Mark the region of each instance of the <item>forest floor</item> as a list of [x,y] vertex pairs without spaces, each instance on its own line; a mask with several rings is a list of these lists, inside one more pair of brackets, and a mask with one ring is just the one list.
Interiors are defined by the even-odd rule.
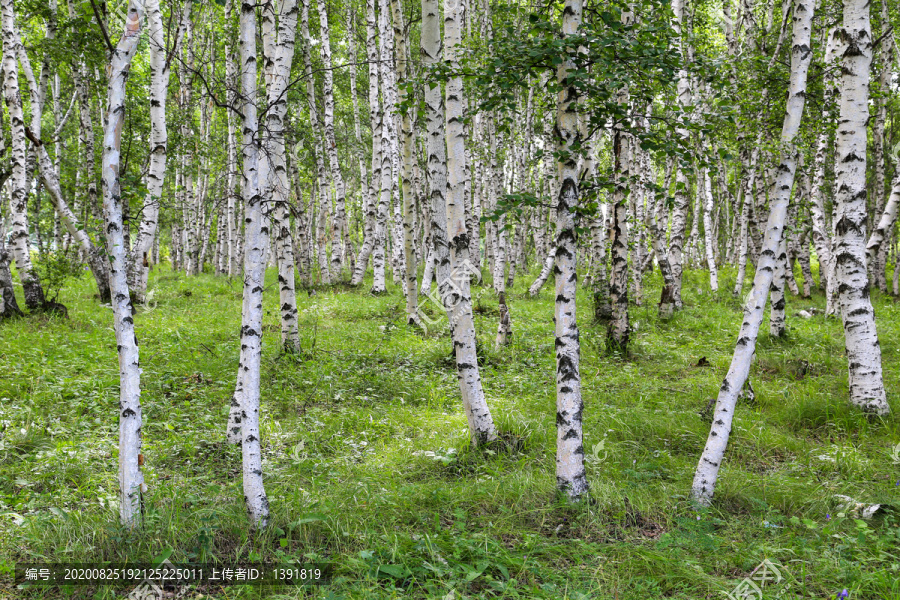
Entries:
[[[381,297],[344,287],[299,295],[303,357],[280,353],[277,286],[266,287],[261,423],[266,487],[271,504],[271,525],[260,535],[250,535],[241,490],[239,448],[224,444],[225,425],[236,372],[242,286],[240,281],[205,275],[187,278],[162,265],[151,273],[151,301],[136,314],[143,371],[144,516],[142,528],[130,534],[117,525],[117,364],[111,310],[96,303],[88,276],[68,286],[59,299],[69,307],[69,318],[33,317],[0,324],[0,598],[117,598],[130,591],[111,587],[15,588],[13,566],[25,562],[170,561],[174,562],[319,561],[333,564],[334,581],[323,587],[268,588],[237,586],[190,590],[185,598],[408,598],[685,599],[741,597],[738,589],[767,558],[784,578],[763,586],[764,597],[832,599],[846,589],[851,599],[900,599],[900,518],[896,513],[864,521],[839,508],[835,494],[900,506],[900,420],[868,418],[848,406],[847,367],[840,321],[817,314],[807,320],[793,316],[801,309],[824,308],[824,297],[787,297],[788,338],[780,341],[762,332],[751,374],[756,400],[739,404],[713,508],[695,513],[688,498],[692,476],[710,426],[699,414],[715,395],[729,363],[741,318],[740,301],[730,296],[735,272],[724,269],[722,291],[712,295],[704,271],[686,273],[684,310],[666,323],[656,319],[659,278],[650,275],[643,307],[631,307],[633,334],[628,357],[605,354],[603,329],[593,324],[589,293],[579,290],[585,439],[593,504],[568,508],[555,497],[555,374],[552,285],[533,300],[524,293],[535,274],[518,277],[509,295],[514,334],[510,346],[496,351],[497,300],[488,290],[476,304],[484,385],[495,420],[509,444],[486,452],[470,450],[447,330],[420,334],[404,325],[403,300],[397,285]],[[874,292],[887,389],[895,415],[900,409],[900,304]]]

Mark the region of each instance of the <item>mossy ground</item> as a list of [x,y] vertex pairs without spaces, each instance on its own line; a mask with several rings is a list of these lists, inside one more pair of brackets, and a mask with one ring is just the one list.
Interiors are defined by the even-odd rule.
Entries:
[[[124,595],[114,588],[15,589],[11,573],[16,562],[148,561],[171,553],[171,561],[316,560],[334,564],[335,581],[323,588],[259,588],[240,586],[202,590],[210,598],[590,598],[594,599],[721,598],[766,558],[779,564],[791,587],[781,598],[830,598],[845,588],[852,598],[900,598],[900,519],[892,516],[861,522],[836,510],[834,494],[900,506],[900,427],[896,418],[870,419],[848,406],[847,368],[840,321],[817,315],[807,321],[793,316],[800,308],[823,307],[824,297],[788,298],[788,339],[761,334],[752,376],[757,402],[739,406],[713,509],[693,512],[687,493],[709,426],[699,416],[726,373],[741,316],[739,300],[732,299],[733,271],[723,270],[721,293],[711,294],[704,271],[686,274],[684,310],[664,324],[655,317],[659,280],[649,276],[643,307],[632,307],[632,340],[628,357],[606,354],[603,329],[592,323],[589,293],[579,291],[586,449],[593,504],[576,507],[561,505],[554,492],[555,415],[553,297],[550,285],[534,300],[524,293],[536,273],[518,278],[509,296],[514,333],[510,347],[495,350],[497,296],[486,291],[475,307],[484,384],[495,419],[510,445],[486,452],[470,450],[446,330],[424,335],[404,325],[402,294],[395,285],[382,297],[343,287],[298,295],[303,356],[280,353],[277,285],[266,288],[261,428],[272,523],[263,534],[250,535],[242,500],[239,449],[222,443],[237,363],[242,282],[205,275],[188,278],[161,265],[151,275],[152,300],[136,314],[143,370],[145,517],[141,530],[129,534],[117,525],[117,366],[111,309],[98,305],[87,277],[62,292],[70,318],[31,317],[0,324],[0,597],[64,597],[108,599]],[[900,306],[875,292],[874,297],[889,399],[899,412]]]

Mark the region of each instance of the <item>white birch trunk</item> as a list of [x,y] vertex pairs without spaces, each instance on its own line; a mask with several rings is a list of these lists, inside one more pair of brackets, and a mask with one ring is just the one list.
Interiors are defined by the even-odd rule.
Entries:
[[[438,283],[446,289],[441,296],[448,307],[454,339],[457,369],[464,406],[474,446],[496,440],[495,426],[485,398],[477,362],[475,331],[470,292],[470,279],[474,266],[469,261],[469,239],[466,224],[465,195],[466,163],[462,77],[451,77],[446,84],[446,131],[448,187],[446,199],[447,235],[452,272],[451,281]],[[444,0],[444,40],[445,62],[452,68],[457,69],[463,13],[459,0]]]
[[243,492],[250,520],[254,529],[264,528],[268,522],[269,506],[263,483],[259,419],[260,397],[260,376],[263,316],[262,301],[268,240],[268,231],[265,225],[264,199],[261,195],[261,181],[265,181],[268,174],[259,171],[267,165],[258,158],[263,150],[258,133],[257,107],[256,24],[255,4],[249,0],[241,0],[239,39],[241,92],[243,96],[243,193],[246,206],[243,298],[240,355],[235,397],[238,402],[242,450]]
[[[369,105],[372,136],[372,174],[365,211],[364,239],[357,257],[355,271],[351,279],[351,285],[358,285],[362,283],[368,264],[378,243],[378,206],[380,199],[381,171],[381,138],[382,116],[379,95],[379,57],[377,39],[377,24],[374,0],[366,0],[367,16],[366,25],[367,41],[366,46],[369,75]],[[381,236],[385,235],[382,229]]]
[[[150,68],[149,110],[151,123],[149,140],[150,152],[150,161],[147,177],[147,194],[142,211],[138,234],[129,258],[129,286],[136,302],[141,303],[145,301],[149,272],[149,262],[148,257],[156,234],[165,176],[167,155],[166,103],[170,71],[167,61],[167,49],[163,33],[163,23],[159,0],[145,0],[149,38]],[[185,10],[185,18],[189,18],[189,13]]]
[[23,110],[18,81],[17,50],[20,45],[16,29],[13,0],[2,0],[1,10],[3,49],[2,67],[4,84],[3,92],[10,118],[11,151],[10,160],[11,175],[9,179],[10,193],[10,230],[9,237],[10,251],[14,259],[23,288],[26,308],[33,311],[44,309],[46,304],[44,293],[39,277],[33,266],[30,254],[28,213],[26,204],[28,191],[26,165],[27,145]]
[[751,205],[756,194],[756,186],[757,164],[759,149],[762,139],[761,131],[757,137],[756,144],[751,151],[749,170],[749,175],[743,184],[743,203],[741,211],[740,238],[738,256],[738,272],[733,295],[739,297],[742,293],[746,272],[746,268],[749,252],[751,218],[750,220]]
[[331,178],[335,190],[334,205],[334,216],[332,220],[331,272],[333,278],[339,279],[342,265],[342,255],[344,246],[342,242],[346,219],[346,210],[345,206],[346,188],[338,160],[334,126],[334,94],[332,60],[327,5],[324,0],[317,0],[320,29],[320,42],[323,64],[323,81],[324,103],[323,118],[326,154],[328,155]]
[[[681,294],[682,282],[682,275],[685,261],[684,240],[687,222],[689,181],[679,162],[676,166],[676,186],[674,194],[675,202],[674,210],[672,214],[671,232],[668,255],[675,284],[671,290],[671,294],[675,309],[680,310],[683,305]],[[691,104],[691,91],[690,82],[687,71],[683,69],[678,72],[677,99],[682,111],[688,110]],[[673,25],[676,35],[681,37],[684,19],[685,0],[672,0],[672,7],[675,18]],[[683,59],[687,58],[688,50],[686,41],[680,41],[680,51]],[[679,128],[675,134],[686,140],[689,134],[687,130]],[[661,297],[661,303],[667,298]],[[668,291],[664,287],[663,294]]]
[[[410,106],[401,116],[401,174],[403,209],[403,279],[405,287],[407,321],[410,325],[418,323],[417,272],[416,258],[414,252],[414,231],[415,201],[413,181],[413,165],[415,150],[414,112]],[[391,0],[398,81],[401,103],[406,100],[407,94],[404,85],[409,77],[409,66],[407,62],[406,36],[404,29],[400,0]]]
[[[578,141],[576,102],[577,95],[575,88],[566,85],[568,74],[574,67],[572,60],[566,60],[557,67],[557,80],[562,87],[558,95],[556,117],[556,147],[564,158],[558,162],[559,187],[556,210],[557,234],[555,260],[556,283],[555,324],[557,411],[556,415],[557,431],[556,473],[558,490],[572,500],[580,500],[589,494],[589,488],[584,463],[583,424],[584,403],[581,393],[579,332],[576,318],[577,260],[574,210],[579,200],[577,164],[572,148]],[[583,0],[567,0],[563,10],[562,36],[576,35],[581,24]]]
[[716,243],[716,238],[713,234],[712,214],[714,202],[713,198],[711,180],[707,169],[703,169],[701,175],[703,182],[704,206],[703,212],[704,232],[704,241],[706,260],[709,271],[710,285],[713,292],[718,292],[718,275],[714,251]]
[[877,255],[882,249],[887,247],[886,240],[892,230],[897,218],[898,210],[898,206],[900,206],[900,173],[894,175],[890,197],[868,241],[866,248],[867,256],[868,260],[874,262]]
[[786,234],[782,239],[776,254],[773,278],[770,288],[770,327],[769,332],[772,337],[782,337],[786,334],[785,303],[785,295],[784,288],[786,284],[788,260]]
[[692,486],[692,498],[701,505],[709,505],[713,497],[720,467],[729,439],[737,396],[747,380],[759,330],[763,319],[766,301],[775,271],[777,254],[781,245],[789,200],[797,164],[794,140],[799,129],[805,101],[807,74],[812,55],[810,40],[814,5],[807,0],[794,0],[790,81],[786,109],[781,136],[781,157],[770,191],[770,211],[763,248],[760,254],[752,289],[744,305],[744,317],[729,370],[719,390],[710,433],[696,470]]
[[110,261],[109,275],[120,376],[119,420],[119,464],[120,518],[123,525],[134,528],[142,508],[142,493],[145,489],[142,471],[141,438],[142,416],[140,401],[140,378],[139,353],[133,318],[133,311],[127,279],[127,252],[123,232],[121,187],[119,179],[121,136],[125,116],[126,82],[140,39],[143,4],[137,0],[130,0],[125,29],[110,59],[109,67],[108,96],[103,142],[102,173],[103,207],[107,251]]
[[869,19],[869,2],[865,0],[845,0],[843,7],[843,27],[840,34],[848,45],[843,54],[838,124],[835,145],[835,216],[833,221],[835,274],[845,335],[845,344],[849,367],[850,402],[867,412],[883,415],[890,413],[883,381],[880,347],[876,329],[874,311],[870,300],[865,251],[866,237],[866,164],[868,104],[868,90],[873,41]]
[[[331,203],[329,183],[323,157],[324,153],[320,135],[313,134],[316,171],[316,180],[319,196],[319,208],[315,218],[315,234],[317,253],[317,260],[321,284],[330,285],[332,280],[327,248],[328,239],[327,226]],[[310,0],[301,0],[301,36],[304,41],[303,52],[305,75],[307,82],[307,96],[310,116],[309,121],[310,127],[313,132],[319,132],[319,124],[317,104],[315,93],[315,77],[312,69],[311,54],[311,40],[309,32],[309,6]]]
[[43,144],[36,137],[34,146],[37,156],[40,176],[61,221],[72,238],[77,241],[85,256],[97,284],[100,297],[110,298],[109,278],[102,250],[95,247],[86,232],[80,227],[76,216],[70,209],[63,196],[59,180],[50,158]]
[[287,114],[287,90],[290,83],[297,25],[298,9],[297,0],[277,0],[277,14],[271,9],[265,11],[266,18],[263,23],[263,36],[268,45],[265,73],[268,110],[266,114],[266,132],[263,142],[264,151],[259,160],[266,163],[262,171],[268,174],[266,179],[260,182],[262,196],[275,204],[272,210],[273,242],[278,272],[282,348],[287,352],[300,352],[301,348],[298,329],[295,276],[295,263],[288,207],[291,185],[288,177],[284,131]]
[[0,218],[0,320],[20,316],[23,314],[19,308],[15,293],[14,286],[10,269],[11,256],[5,245],[6,232],[5,225],[2,218]]

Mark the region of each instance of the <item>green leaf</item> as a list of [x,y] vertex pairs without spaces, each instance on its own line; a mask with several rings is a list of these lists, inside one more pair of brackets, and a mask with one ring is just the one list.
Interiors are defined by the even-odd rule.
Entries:
[[405,579],[412,575],[411,571],[403,565],[381,565],[377,568],[379,573],[384,573],[396,579]]

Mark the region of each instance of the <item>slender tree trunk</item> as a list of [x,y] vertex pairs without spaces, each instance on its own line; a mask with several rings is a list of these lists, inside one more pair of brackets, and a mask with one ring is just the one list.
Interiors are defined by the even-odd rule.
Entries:
[[268,522],[269,506],[263,483],[259,422],[261,349],[263,312],[262,305],[268,235],[260,182],[266,180],[268,173],[260,172],[266,168],[266,161],[260,161],[259,157],[263,150],[258,133],[257,106],[256,4],[248,0],[241,0],[239,37],[241,93],[243,97],[243,183],[242,187],[246,209],[245,229],[244,276],[240,359],[235,393],[232,403],[232,414],[229,419],[229,440],[239,433],[242,447],[243,491],[250,520],[254,528],[264,528]]
[[760,131],[756,144],[751,151],[751,155],[749,167],[749,177],[744,181],[743,196],[743,202],[741,214],[740,237],[738,256],[738,272],[733,295],[738,297],[742,294],[749,251],[751,218],[750,220],[751,205],[756,194],[756,182],[759,147],[762,141],[762,135]]
[[390,97],[389,64],[394,58],[388,38],[389,34],[388,4],[386,0],[380,0],[377,18],[379,43],[379,63],[378,74],[383,100],[379,107],[380,135],[379,155],[380,163],[379,200],[376,211],[375,246],[373,253],[373,282],[371,293],[381,294],[386,292],[386,257],[388,237],[389,213],[392,206],[392,194],[394,185],[393,136],[394,138],[392,109],[393,105]]
[[[669,249],[669,259],[675,284],[671,290],[672,299],[676,310],[680,310],[683,305],[681,294],[683,269],[685,260],[684,253],[684,237],[687,221],[689,180],[679,163],[675,169],[676,173],[675,204],[672,216],[671,234]],[[679,105],[682,110],[687,110],[692,103],[690,81],[686,70],[682,69],[678,74],[677,95]],[[672,0],[672,7],[675,18],[674,26],[677,37],[682,35],[684,18],[685,0]],[[680,41],[682,58],[686,59],[689,54],[686,41]],[[686,129],[679,129],[677,135],[686,140],[689,134]],[[667,294],[667,288],[663,288],[663,294]],[[663,295],[661,303],[667,299]]]
[[728,443],[737,396],[747,380],[759,330],[763,319],[766,301],[776,266],[777,254],[781,246],[789,201],[797,163],[794,141],[799,129],[805,100],[807,74],[812,55],[810,40],[814,5],[807,0],[794,0],[790,85],[781,138],[781,158],[770,189],[770,211],[764,244],[757,267],[753,287],[744,306],[744,316],[730,368],[720,388],[710,433],[693,479],[692,494],[695,501],[704,505],[711,504],[720,467]]
[[[357,90],[357,58],[355,21],[356,9],[352,4],[349,8],[348,30],[349,48],[350,61],[354,64],[350,65],[350,88],[353,111],[355,137],[358,150],[360,193],[362,204],[362,214],[364,215],[363,244],[360,249],[360,254],[365,246],[366,240],[371,240],[374,235],[375,217],[374,208],[368,174],[364,161],[365,149],[362,139],[359,114],[359,106]],[[351,271],[351,285],[358,285],[358,282],[354,284],[353,279],[356,275],[356,263],[358,259],[354,259],[354,265]],[[364,263],[361,272],[365,273],[366,266]],[[367,254],[364,262],[369,262]],[[373,131],[376,125],[372,123]]]
[[343,244],[341,242],[346,219],[345,199],[346,195],[346,188],[338,160],[337,150],[334,127],[334,98],[332,60],[327,5],[325,0],[317,0],[318,6],[320,30],[320,44],[323,62],[323,81],[324,103],[323,121],[324,127],[326,152],[328,156],[332,182],[335,190],[334,207],[334,216],[332,223],[331,270],[333,278],[339,279],[342,265]]
[[3,0],[0,9],[2,13],[2,27],[3,49],[2,69],[4,82],[3,91],[10,117],[11,150],[10,163],[12,172],[9,179],[10,191],[10,207],[11,211],[9,244],[11,253],[15,261],[23,288],[26,308],[34,311],[44,309],[46,302],[42,285],[32,263],[30,254],[28,213],[26,204],[28,195],[26,164],[27,145],[25,131],[24,117],[18,81],[17,50],[20,44],[16,28],[13,4],[13,0]]
[[[364,238],[356,262],[356,269],[351,280],[351,285],[358,285],[362,282],[370,259],[379,243],[378,210],[381,195],[375,191],[380,190],[381,180],[381,166],[383,114],[379,97],[379,57],[377,39],[377,26],[375,0],[366,0],[367,20],[366,26],[367,38],[366,48],[369,71],[369,97],[370,119],[372,134],[372,176],[370,182],[368,200],[366,206]],[[379,235],[384,236],[383,228]]]
[[[417,266],[414,251],[414,233],[415,199],[413,181],[413,165],[415,150],[414,110],[410,108],[401,114],[401,140],[402,144],[401,173],[403,208],[403,241],[404,273],[407,319],[409,324],[418,323],[417,274]],[[407,101],[407,93],[405,87],[409,74],[409,66],[407,62],[406,36],[404,29],[400,0],[391,0],[393,20],[398,82],[401,104]]]
[[[448,308],[454,339],[457,369],[464,406],[473,442],[476,446],[495,440],[496,434],[493,418],[487,405],[477,362],[476,339],[470,292],[470,276],[478,269],[469,262],[469,239],[466,223],[465,196],[466,163],[462,79],[457,76],[449,79],[446,85],[446,131],[448,185],[446,198],[447,236],[452,272],[449,280],[439,281],[439,288],[443,287],[442,298]],[[462,7],[457,0],[444,0],[444,42],[445,62],[452,68],[458,68],[458,54],[461,43]]]
[[106,267],[103,250],[96,248],[85,231],[79,226],[76,215],[71,211],[62,194],[62,190],[51,160],[43,144],[38,139],[34,138],[34,150],[37,155],[40,175],[58,215],[72,238],[76,240],[87,258],[88,264],[96,281],[101,302],[110,302],[109,276]]
[[706,260],[709,271],[710,285],[713,292],[718,292],[718,274],[714,251],[716,243],[716,237],[713,233],[712,213],[714,204],[711,180],[707,169],[702,169],[701,174],[703,188],[704,202],[703,213],[704,235],[704,241]]
[[556,249],[554,245],[548,252],[545,258],[540,272],[538,277],[529,288],[528,293],[530,297],[535,297],[546,282],[552,272],[555,260]]
[[[331,270],[327,250],[328,237],[327,232],[327,225],[331,202],[330,195],[330,187],[324,162],[324,153],[320,135],[313,133],[317,185],[319,193],[319,209],[315,221],[315,235],[317,251],[317,260],[320,276],[320,282],[324,285],[331,285]],[[309,10],[310,0],[301,0],[301,33],[303,41],[303,53],[309,111],[309,122],[312,132],[320,132],[317,105],[315,91],[315,79],[311,59],[311,47],[312,43],[309,31]]]
[[[149,272],[149,262],[148,257],[156,234],[166,169],[167,151],[166,102],[170,71],[167,61],[167,48],[163,33],[163,23],[159,0],[147,0],[145,4],[149,35],[150,69],[149,107],[151,124],[149,141],[150,149],[150,162],[147,177],[147,195],[144,203],[138,235],[129,258],[129,285],[135,302],[141,303],[145,301]],[[186,7],[184,17],[189,19],[189,13]]]
[[[237,148],[235,116],[234,111],[241,109],[238,105],[237,57],[231,43],[232,37],[230,28],[234,25],[229,25],[225,37],[226,100],[228,105],[226,109],[227,144],[226,202],[226,213],[227,223],[226,232],[228,239],[227,273],[230,278],[237,275],[241,267],[240,240],[241,231],[240,227],[241,199],[237,192]],[[233,0],[226,0],[226,15],[233,14]],[[233,19],[229,19],[228,23],[233,24]]]
[[[893,56],[894,52],[893,33],[882,36],[880,47],[881,68],[878,88],[880,92],[875,99],[875,116],[873,124],[873,152],[875,177],[873,193],[875,197],[873,219],[872,223],[873,233],[877,226],[875,220],[885,212],[886,197],[885,182],[885,130],[887,114],[887,106],[893,74]],[[867,246],[868,268],[875,285],[883,292],[887,292],[886,263],[886,253],[879,247],[873,252],[868,250]],[[889,14],[886,0],[881,1],[881,18],[882,28],[886,31],[891,27]]]
[[291,186],[288,175],[284,131],[287,112],[287,91],[290,81],[297,26],[298,7],[296,0],[277,0],[277,13],[272,4],[267,5],[262,26],[263,38],[267,43],[265,74],[268,110],[266,114],[266,132],[263,141],[264,151],[259,160],[266,163],[261,170],[269,176],[260,182],[262,196],[275,204],[272,209],[273,243],[278,271],[282,347],[287,352],[301,352],[298,328],[295,277],[295,263],[288,208]]
[[868,241],[866,248],[867,257],[870,262],[876,262],[878,253],[889,245],[885,242],[895,223],[900,205],[900,169],[893,179],[891,193],[890,197]]
[[297,266],[302,286],[309,286],[311,282],[310,240],[307,233],[308,229],[306,204],[300,179],[298,167],[295,159],[290,162],[291,178],[293,185],[296,210],[293,224],[295,233],[291,238],[296,241],[296,248]]
[[[834,76],[827,76],[825,83],[825,96],[823,104],[823,113],[820,123],[814,163],[810,208],[812,227],[812,237],[819,265],[819,286],[826,291],[826,301],[829,306],[833,305],[831,291],[833,286],[828,284],[827,278],[832,269],[831,239],[826,226],[825,211],[825,168],[829,145],[829,125],[831,118],[836,88]],[[839,36],[836,29],[828,30],[824,64],[829,68],[833,65],[840,46]],[[826,308],[826,314],[833,314],[833,307],[831,311]]]
[[615,180],[615,186],[610,227],[611,255],[611,271],[609,285],[609,297],[611,308],[611,316],[607,329],[606,344],[608,350],[626,354],[629,337],[628,294],[628,250],[629,240],[627,223],[628,193],[626,182],[631,160],[630,141],[621,129],[616,129],[613,134],[613,153]]
[[103,206],[107,251],[110,261],[109,281],[111,290],[115,333],[118,352],[120,378],[119,421],[119,455],[120,519],[124,525],[134,528],[142,508],[142,493],[146,488],[141,470],[141,443],[142,413],[140,401],[140,378],[139,353],[133,318],[134,313],[127,280],[127,249],[125,245],[122,215],[122,198],[119,178],[121,137],[125,116],[126,82],[140,39],[143,4],[137,0],[130,0],[125,29],[110,58],[107,108],[104,132],[102,167]]

